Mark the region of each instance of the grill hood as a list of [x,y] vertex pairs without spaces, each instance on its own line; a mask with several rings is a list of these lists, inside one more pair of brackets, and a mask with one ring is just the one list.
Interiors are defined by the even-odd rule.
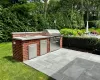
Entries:
[[53,36],[61,36],[60,32],[58,31],[60,30],[54,29],[46,29],[43,31],[46,35]]

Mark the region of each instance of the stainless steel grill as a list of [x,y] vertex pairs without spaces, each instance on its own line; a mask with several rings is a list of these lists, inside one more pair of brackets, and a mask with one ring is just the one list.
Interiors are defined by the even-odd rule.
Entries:
[[58,31],[60,30],[54,29],[46,29],[43,31],[46,35],[53,36],[61,36],[60,32]]
[[52,51],[56,50],[60,48],[60,39],[61,35],[59,31],[60,30],[52,29],[46,29],[43,31],[46,35],[51,36],[50,41],[50,51]]

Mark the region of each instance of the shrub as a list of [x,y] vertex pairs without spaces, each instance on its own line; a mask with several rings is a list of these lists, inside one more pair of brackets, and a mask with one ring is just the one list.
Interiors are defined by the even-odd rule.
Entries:
[[91,38],[83,37],[85,38],[81,37],[63,37],[63,46],[66,47],[73,47],[81,49],[92,50],[99,47],[100,50],[100,39],[95,38]]
[[100,50],[100,39],[98,39],[95,46],[96,49]]
[[[65,29],[61,29],[60,31],[62,35],[66,36],[71,35],[76,36],[80,36],[85,33],[85,29],[73,29],[63,28]],[[100,34],[100,29],[94,28],[89,28],[89,31],[93,34]]]
[[95,30],[94,30],[90,32],[93,34],[100,34]]
[[60,33],[61,31],[61,35],[62,33],[64,36],[73,35],[73,31],[74,30],[70,29],[64,28],[66,29],[61,29]]
[[100,28],[100,20],[97,20],[99,21],[95,21],[97,22],[95,23],[97,28]]
[[95,30],[99,33],[97,34],[100,34],[100,29],[99,28]]
[[82,30],[79,30],[78,28],[77,32],[80,37],[83,33]]
[[76,36],[80,36],[84,33],[80,30],[78,29],[72,29],[64,28],[66,29],[61,29],[60,31],[62,35],[67,36],[71,35]]
[[76,29],[74,31],[73,29],[73,34],[74,36],[78,36],[78,33]]
[[81,29],[82,33],[85,33],[86,29]]

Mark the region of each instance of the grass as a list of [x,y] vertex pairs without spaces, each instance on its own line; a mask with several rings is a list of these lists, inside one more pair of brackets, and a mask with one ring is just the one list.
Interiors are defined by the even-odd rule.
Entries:
[[7,43],[0,43],[0,80],[51,80],[53,79],[48,76],[30,67],[21,62],[18,62],[12,58],[12,46],[11,42]]

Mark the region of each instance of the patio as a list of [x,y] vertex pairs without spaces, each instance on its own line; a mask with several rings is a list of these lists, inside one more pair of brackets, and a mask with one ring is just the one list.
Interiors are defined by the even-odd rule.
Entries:
[[50,76],[56,80],[100,80],[100,56],[98,55],[93,54],[86,52],[76,51],[74,50],[61,48],[61,49],[48,53],[45,55],[38,57],[37,58],[25,61],[23,62],[26,64],[37,70],[38,70],[48,75],[49,76]]

